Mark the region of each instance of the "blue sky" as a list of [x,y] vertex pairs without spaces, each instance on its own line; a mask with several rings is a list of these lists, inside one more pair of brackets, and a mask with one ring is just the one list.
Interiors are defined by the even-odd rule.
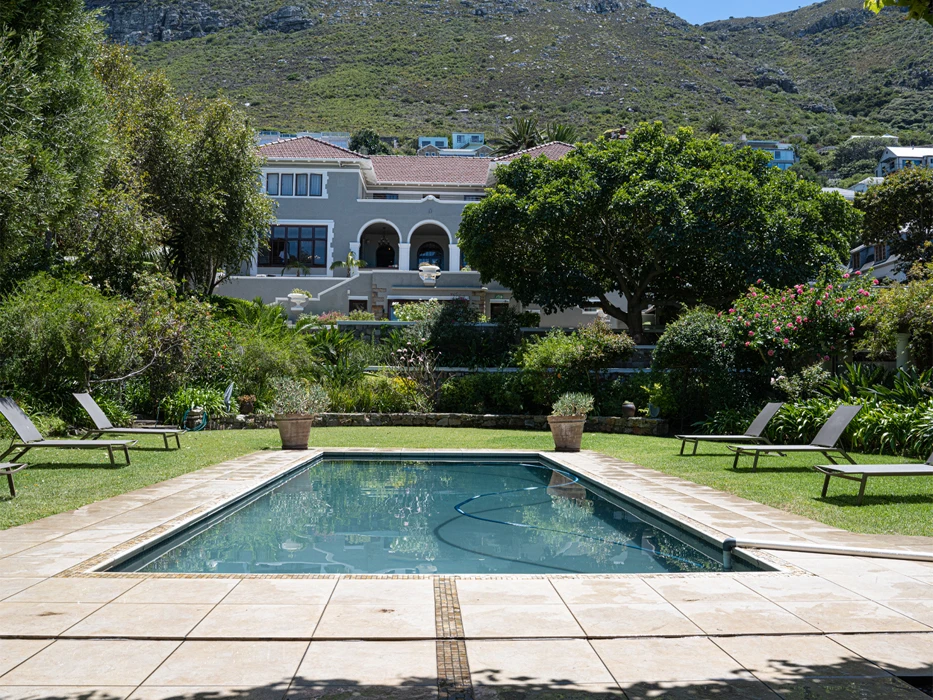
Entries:
[[708,0],[649,0],[654,6],[666,8],[691,23],[698,24],[718,19],[724,19],[730,17],[763,16],[791,10],[813,3],[807,0],[759,0],[752,2],[745,0],[721,0],[715,3]]

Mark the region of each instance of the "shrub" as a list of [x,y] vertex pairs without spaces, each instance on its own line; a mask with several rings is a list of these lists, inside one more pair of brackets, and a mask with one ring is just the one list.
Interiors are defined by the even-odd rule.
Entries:
[[226,412],[223,392],[215,389],[200,387],[183,387],[164,399],[161,405],[161,410],[167,421],[176,424],[181,424],[187,411],[199,406],[209,415],[224,415]]
[[585,416],[593,410],[594,404],[594,400],[592,395],[578,392],[569,392],[560,396],[552,407],[551,415],[556,416]]
[[274,396],[269,408],[276,414],[314,414],[326,411],[330,403],[327,393],[320,385],[314,384],[302,379],[287,377],[274,378],[270,383]]
[[481,414],[489,413],[502,414],[515,414],[524,412],[524,404],[521,392],[522,387],[520,375],[514,373],[479,372],[450,378],[441,386],[438,407],[443,412]]
[[660,406],[668,416],[691,421],[705,417],[719,410],[742,407],[749,399],[749,377],[744,377],[739,373],[740,366],[731,329],[711,310],[695,309],[686,313],[669,325],[658,341],[652,357],[652,381],[660,386],[652,387],[654,393],[668,396],[668,406]]
[[442,304],[440,300],[434,299],[431,299],[419,302],[411,302],[403,304],[396,304],[394,307],[394,315],[398,320],[407,322],[426,321],[434,317],[440,310]]
[[821,364],[814,364],[793,375],[787,376],[783,375],[783,368],[778,368],[778,377],[771,381],[774,388],[783,393],[785,398],[791,401],[813,398],[821,394],[827,383],[833,377],[829,372],[823,369]]

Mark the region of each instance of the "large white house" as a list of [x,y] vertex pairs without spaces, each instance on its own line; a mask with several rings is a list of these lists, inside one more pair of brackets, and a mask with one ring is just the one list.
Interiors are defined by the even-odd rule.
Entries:
[[933,167],[933,147],[928,146],[920,147],[890,146],[885,149],[876,168],[876,176],[884,177],[894,172],[910,167]]
[[[302,310],[306,313],[370,311],[378,318],[392,318],[394,305],[414,300],[468,298],[490,318],[508,306],[520,307],[508,289],[494,282],[483,285],[477,272],[471,271],[458,246],[458,231],[464,207],[485,197],[486,188],[494,184],[496,167],[522,155],[559,159],[574,148],[557,141],[505,157],[365,156],[310,136],[275,141],[259,148],[264,159],[263,188],[275,200],[277,221],[269,230],[269,248],[257,252],[252,262],[222,284],[218,291],[228,296],[284,303],[289,293],[299,287],[311,297]],[[594,317],[595,306],[542,316],[541,326],[575,326]],[[345,259],[350,252],[367,265],[349,279],[344,270],[331,270],[332,262]],[[435,265],[441,273],[437,279],[423,280],[418,267],[423,264]],[[624,299],[610,294],[613,301],[625,309]]]

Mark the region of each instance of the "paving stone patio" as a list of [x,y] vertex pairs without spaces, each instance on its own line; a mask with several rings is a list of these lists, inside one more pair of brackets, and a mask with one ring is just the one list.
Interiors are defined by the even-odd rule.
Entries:
[[[592,700],[599,698],[926,698],[899,677],[933,677],[933,563],[781,552],[757,555],[779,570],[771,572],[696,574],[510,576],[241,575],[108,573],[97,568],[321,453],[268,451],[248,456],[0,533],[0,699],[162,700],[166,699],[273,698],[436,698]],[[708,536],[933,550],[933,538],[856,535],[597,453],[546,456]],[[467,451],[420,451],[426,457]]]

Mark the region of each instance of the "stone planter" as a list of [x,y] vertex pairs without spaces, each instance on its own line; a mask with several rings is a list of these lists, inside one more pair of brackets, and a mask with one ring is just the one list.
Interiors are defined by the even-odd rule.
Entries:
[[276,414],[275,419],[279,431],[283,449],[293,449],[304,450],[308,449],[310,430],[314,421],[314,416],[310,414]]
[[549,416],[547,420],[553,436],[556,451],[563,452],[576,452],[580,450],[586,418],[585,416]]
[[239,411],[241,414],[248,415],[253,414],[255,410],[255,406],[253,401],[240,401],[239,404]]
[[636,414],[636,406],[631,402],[626,402],[621,405],[622,413],[623,417],[630,418],[634,417]]
[[204,413],[202,409],[198,407],[190,409],[185,420],[185,428],[192,430],[198,427],[202,422],[204,417]]

